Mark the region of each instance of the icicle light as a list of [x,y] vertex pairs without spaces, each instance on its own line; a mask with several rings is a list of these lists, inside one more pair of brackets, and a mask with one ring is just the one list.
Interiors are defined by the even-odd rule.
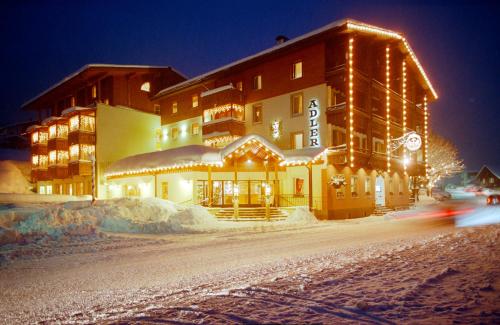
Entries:
[[429,149],[428,140],[428,112],[427,95],[425,95],[424,98],[424,139],[425,157],[424,161],[425,165],[425,171],[426,179],[428,179],[428,147]]

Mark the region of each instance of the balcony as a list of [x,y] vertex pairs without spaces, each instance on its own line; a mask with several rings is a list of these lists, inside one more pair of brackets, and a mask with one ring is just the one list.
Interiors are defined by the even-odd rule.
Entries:
[[69,126],[68,141],[69,145],[78,144],[87,144],[91,145],[95,144],[95,110],[92,108],[74,107],[63,112],[63,114],[67,117],[69,122]]
[[228,104],[244,105],[243,95],[242,91],[235,88],[231,85],[224,86],[213,89],[206,91],[201,94],[201,100],[200,105],[203,110],[210,109],[215,107],[222,106]]

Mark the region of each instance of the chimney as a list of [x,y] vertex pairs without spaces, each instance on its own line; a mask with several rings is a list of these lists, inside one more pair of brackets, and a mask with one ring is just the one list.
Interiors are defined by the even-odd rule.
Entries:
[[283,35],[279,35],[275,38],[276,42],[276,46],[277,45],[281,44],[289,40],[289,38]]

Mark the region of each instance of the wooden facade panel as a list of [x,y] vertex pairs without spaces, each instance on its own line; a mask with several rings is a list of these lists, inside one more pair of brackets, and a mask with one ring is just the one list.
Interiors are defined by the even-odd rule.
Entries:
[[49,151],[56,150],[62,150],[67,151],[68,149],[68,140],[66,139],[62,139],[56,138],[58,139],[49,139],[48,142],[48,146],[47,146]]
[[47,145],[41,145],[37,144],[39,145],[34,145],[31,147],[31,151],[32,155],[47,155],[48,153],[48,149]]
[[244,122],[240,121],[232,120],[228,120],[217,123],[214,123],[206,125],[203,125],[203,134],[209,134],[215,132],[228,132],[232,135],[237,135],[241,136],[245,135],[245,126]]
[[90,162],[84,162],[81,161],[77,162],[73,162],[68,165],[69,175],[70,176],[88,176],[92,175],[92,163]]
[[49,179],[63,179],[68,177],[68,166],[49,166],[48,169],[48,173]]
[[95,133],[83,132],[77,131],[73,131],[75,132],[70,132],[68,135],[68,141],[69,145],[78,144],[95,144]]

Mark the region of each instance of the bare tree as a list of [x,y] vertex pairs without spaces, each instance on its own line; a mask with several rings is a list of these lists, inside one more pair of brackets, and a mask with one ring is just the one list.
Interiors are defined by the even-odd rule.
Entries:
[[435,183],[441,179],[448,178],[463,171],[465,167],[462,160],[459,159],[458,155],[458,151],[454,144],[453,144],[448,140],[436,134],[430,134],[429,140],[428,165],[429,186],[433,187]]

